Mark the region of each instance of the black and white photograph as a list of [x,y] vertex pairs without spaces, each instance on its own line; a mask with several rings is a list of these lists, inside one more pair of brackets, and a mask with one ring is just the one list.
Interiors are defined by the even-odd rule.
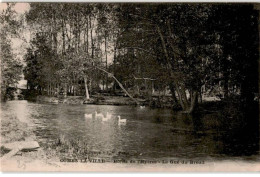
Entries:
[[1,95],[0,118],[1,123],[0,148],[1,172],[183,172],[249,172],[260,171],[259,104],[259,31],[260,27],[259,18],[260,3],[234,2],[229,3],[217,2],[208,3],[196,2],[25,2],[11,2],[5,1],[0,3],[0,27]]

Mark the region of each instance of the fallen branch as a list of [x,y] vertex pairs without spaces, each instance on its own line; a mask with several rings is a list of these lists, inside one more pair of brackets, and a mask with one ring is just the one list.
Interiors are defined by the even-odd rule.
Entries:
[[117,79],[113,74],[107,71],[106,70],[96,66],[94,67],[108,74],[108,77],[112,77],[118,84],[123,91],[134,101],[135,101],[135,102],[138,106],[140,104],[139,101],[132,97],[123,86]]
[[156,80],[158,79],[147,78],[143,78],[145,77],[141,78],[135,77],[133,74],[134,79],[139,80]]

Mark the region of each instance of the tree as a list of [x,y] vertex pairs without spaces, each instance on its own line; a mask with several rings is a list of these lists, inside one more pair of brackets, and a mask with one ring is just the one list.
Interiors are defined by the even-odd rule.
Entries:
[[[205,60],[205,51],[208,45],[204,39],[209,34],[205,33],[208,17],[210,13],[210,6],[208,5],[170,4],[172,5],[166,4],[143,5],[145,4],[131,5],[127,4],[121,6],[121,25],[124,26],[126,32],[130,31],[128,34],[134,30],[138,32],[133,33],[137,42],[130,44],[132,48],[139,44],[144,44],[137,48],[154,55],[156,58],[164,67],[169,76],[169,85],[171,85],[173,95],[176,89],[179,102],[185,112],[192,112],[197,102],[198,94],[202,85],[201,80],[205,74],[200,72],[200,70]],[[187,98],[186,92],[189,92],[190,98]]]
[[[204,93],[210,94],[215,89],[219,91],[214,95],[222,95],[226,98],[233,94],[247,95],[252,101],[253,95],[247,88],[247,84],[253,87],[255,92],[257,87],[252,84],[257,82],[247,79],[254,76],[249,74],[248,70],[256,70],[256,35],[252,35],[246,44],[246,33],[256,33],[256,15],[251,5],[240,5],[232,6],[225,4],[220,5],[204,4],[97,4],[93,3],[81,4],[69,4],[64,3],[56,4],[45,3],[41,4],[32,3],[30,11],[27,16],[27,20],[33,27],[35,34],[45,33],[47,37],[45,47],[49,52],[38,52],[42,55],[54,55],[44,62],[50,63],[58,69],[53,73],[46,71],[46,76],[40,76],[44,83],[48,80],[48,84],[43,84],[43,90],[50,86],[56,88],[62,87],[68,94],[81,95],[83,86],[85,97],[89,99],[92,88],[99,85],[101,80],[106,81],[107,86],[107,75],[101,74],[103,70],[113,75],[125,89],[134,89],[138,95],[143,88],[149,100],[155,88],[160,91],[170,87],[174,102],[180,104],[184,112],[191,113],[195,110],[199,98]],[[109,67],[108,60],[110,53],[114,54],[113,64]],[[28,50],[28,56],[35,56],[35,51]],[[247,61],[252,58],[252,62],[248,66]],[[47,77],[48,73],[56,77]],[[249,47],[251,43],[254,49]]]
[[16,16],[17,15],[13,9],[14,4],[11,4],[7,3],[7,9],[2,11],[0,15],[0,42],[1,50],[0,54],[1,62],[1,99],[5,100],[6,98],[7,100],[7,89],[10,87],[15,87],[15,84],[17,84],[21,77],[22,71],[22,63],[18,60],[17,60],[15,55],[13,53],[11,45],[11,40],[13,36],[18,37],[17,28],[18,30],[21,24],[19,20],[18,22]]
[[29,84],[30,89],[36,89],[40,91],[40,92],[44,91],[44,88],[46,88],[49,95],[53,95],[55,91],[54,86],[58,79],[57,72],[61,63],[58,63],[58,60],[54,60],[57,56],[54,50],[51,49],[50,44],[48,41],[48,37],[47,35],[43,33],[39,33],[41,34],[37,34],[35,38],[31,41],[32,47],[27,49],[27,54],[25,57],[26,66],[24,70],[25,77],[28,81],[28,86]]

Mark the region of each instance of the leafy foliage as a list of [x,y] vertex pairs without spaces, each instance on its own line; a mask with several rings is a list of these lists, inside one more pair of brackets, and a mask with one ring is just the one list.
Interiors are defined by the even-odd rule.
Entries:
[[20,22],[16,20],[16,14],[14,10],[11,8],[15,5],[13,4],[8,4],[7,9],[2,11],[0,15],[0,44],[1,50],[0,54],[1,62],[1,99],[8,99],[7,90],[10,87],[15,87],[15,84],[17,84],[21,77],[22,71],[22,63],[18,60],[17,60],[15,55],[13,54],[11,41],[12,37],[16,36],[18,35],[17,30],[20,26]]

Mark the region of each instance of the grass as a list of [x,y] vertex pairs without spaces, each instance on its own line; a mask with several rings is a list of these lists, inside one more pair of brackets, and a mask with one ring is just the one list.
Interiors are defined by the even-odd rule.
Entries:
[[1,143],[8,143],[16,141],[22,141],[30,139],[31,140],[35,140],[35,137],[33,132],[28,128],[27,124],[19,121],[15,116],[7,117],[3,116],[1,119]]
[[[87,145],[85,142],[78,140],[67,140],[62,134],[56,141],[46,144],[40,144],[40,148],[36,151],[20,152],[17,153],[16,157],[23,158],[35,159],[42,160],[51,160],[58,161],[63,158],[85,158],[88,153]],[[1,144],[10,143],[18,141],[38,141],[32,129],[30,129],[26,123],[21,122],[14,116],[1,116]],[[1,146],[0,151],[0,158],[11,151]]]
[[[32,130],[32,129],[29,128],[27,124],[20,121],[15,117],[17,116],[1,116],[1,144],[10,143],[18,141],[37,141],[37,139],[35,135]],[[32,160],[35,159],[39,159],[41,160],[53,158],[55,157],[55,153],[53,152],[48,152],[43,148],[42,147],[35,151],[20,152],[15,155],[20,158],[24,158],[24,159],[28,157]],[[7,149],[2,146],[1,146],[0,151],[0,157],[2,157],[7,153],[11,151]]]

